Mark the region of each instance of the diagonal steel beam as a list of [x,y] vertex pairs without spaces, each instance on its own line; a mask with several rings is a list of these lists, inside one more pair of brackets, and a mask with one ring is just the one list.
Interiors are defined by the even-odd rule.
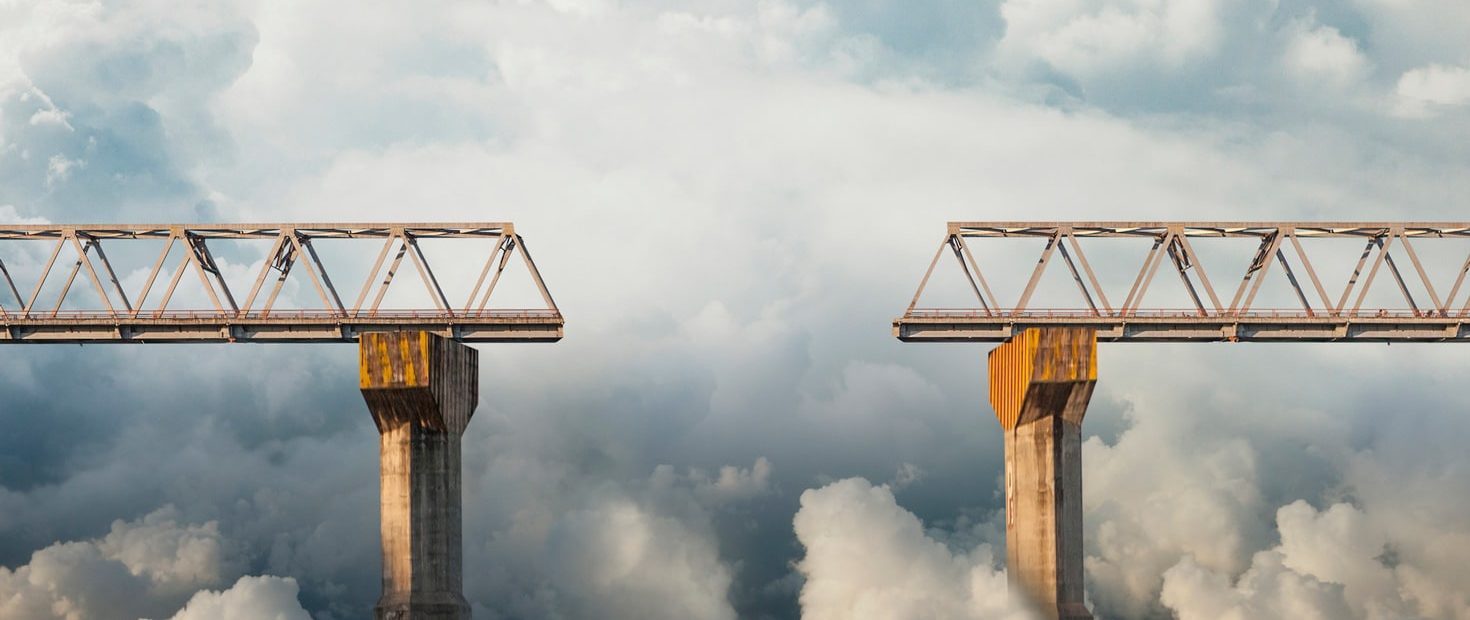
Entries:
[[379,287],[373,303],[369,310],[370,313],[377,311],[388,289],[391,284],[400,265],[408,249],[407,243],[400,234],[399,241],[400,241],[399,250],[389,267],[382,282]]
[[150,271],[143,288],[138,298],[136,307],[132,310],[131,314],[135,317],[139,314],[144,307],[146,300],[157,277],[161,273],[168,255],[171,251],[173,244],[177,240],[177,236],[170,234],[165,243],[154,265]]
[[315,249],[309,237],[293,236],[291,240],[304,249],[311,262],[309,266],[309,273],[312,273],[314,281],[318,272],[320,276],[319,289],[324,288],[330,297],[331,303],[339,314],[346,315],[345,307],[331,280],[330,276]]
[[[1243,313],[1249,311],[1269,268],[1279,251],[1281,240],[1281,230],[1277,229],[1264,237],[1260,250],[1253,260],[1245,278],[1232,301],[1230,308],[1232,312],[1238,311]],[[1242,293],[1245,293],[1247,283],[1250,283],[1249,292],[1241,301]]]
[[2,260],[0,260],[0,272],[4,277],[9,289],[16,301],[16,305],[17,309],[21,308],[25,303],[9,271]]
[[523,238],[518,233],[516,236],[520,250],[520,254],[548,309],[559,312],[559,310],[554,301],[543,279],[530,254],[530,252]]
[[[1444,301],[1446,308],[1453,304],[1459,290],[1466,277],[1466,273],[1470,273],[1470,254],[1462,264],[1455,281],[1448,295]],[[1470,297],[1467,297],[1467,307],[1470,307]]]
[[409,256],[416,268],[434,304],[442,311],[452,314],[448,301],[443,292],[437,279],[429,268],[426,258],[423,254],[414,237],[411,236],[404,238],[410,249]]
[[1191,245],[1187,235],[1176,235],[1185,253],[1190,260],[1194,271],[1198,273],[1201,285],[1210,300],[1215,313],[1220,314],[1224,310],[1216,293],[1209,280],[1202,261]]
[[1153,246],[1146,257],[1144,268],[1139,274],[1123,307],[1123,313],[1126,315],[1134,313],[1141,306],[1143,298],[1158,268],[1162,264],[1164,257],[1164,252],[1160,252],[1161,248],[1166,247],[1171,243],[1175,233],[1171,230],[1166,232],[1161,236],[1156,238]]
[[264,256],[261,267],[250,291],[240,309],[240,313],[248,313],[253,306],[258,294],[272,269],[280,262],[280,254],[286,243],[284,235],[278,235],[274,240],[271,247]]
[[1309,317],[1315,315],[1311,306],[1286,258],[1284,251],[1278,245],[1276,253],[1277,261],[1281,266],[1301,305]]
[[[1438,296],[1434,287],[1404,231],[1401,228],[1398,232],[1400,242],[1414,267],[1435,309],[1443,314],[1447,309],[1447,303],[1442,301]],[[1401,285],[1406,295],[1408,295],[1407,288]]]
[[963,252],[960,246],[961,240],[955,236],[950,236],[949,243],[953,254],[962,271],[966,277],[977,299],[980,303],[982,308],[988,312],[993,310],[993,306],[987,302],[975,277],[968,266]]
[[356,315],[360,312],[370,290],[378,275],[382,268],[384,261],[396,238],[396,234],[390,234],[385,240],[375,260],[371,269],[367,274],[364,280],[363,286],[351,310],[352,315]]
[[23,317],[29,317],[32,309],[39,295],[62,248],[66,242],[66,238],[60,238],[53,249],[47,261],[40,272],[36,286],[31,295],[26,302],[21,313]]
[[1351,293],[1354,289],[1365,265],[1368,258],[1375,247],[1375,239],[1369,239],[1350,277],[1334,310],[1334,314],[1340,315],[1345,307]]
[[511,256],[518,244],[518,240],[513,236],[507,236],[505,247],[500,254],[499,263],[477,307],[477,311],[484,311],[498,282],[505,270]]
[[1325,289],[1311,264],[1294,229],[1288,233],[1288,237],[1291,242],[1304,270],[1307,274],[1322,302],[1322,307],[1329,313],[1335,314],[1334,307],[1331,302]]
[[1053,253],[1060,242],[1061,233],[1057,232],[1047,239],[1046,245],[1027,284],[1015,306],[1014,311],[1018,313],[1024,311],[1038,283],[1046,268]]
[[1107,299],[1105,293],[1074,235],[1069,231],[1067,238],[1077,258],[1077,262],[1080,264],[1087,276],[1093,290],[1096,291],[1098,298],[1107,314],[1112,315],[1114,311]]
[[125,309],[130,313],[133,309],[124,289],[109,260],[104,252],[101,244],[98,240],[89,238],[88,242],[95,252],[107,276]]
[[1208,316],[1208,312],[1201,299],[1192,280],[1188,275],[1188,271],[1194,264],[1184,249],[1181,242],[1183,236],[1175,236],[1165,250],[1166,254],[1173,264],[1187,292],[1195,306],[1199,316]]
[[1394,238],[1386,234],[1374,237],[1371,243],[1377,246],[1378,251],[1357,298],[1352,310],[1352,314],[1356,315],[1370,289],[1377,272],[1387,257],[1389,248]]
[[964,258],[963,266],[968,264],[967,275],[973,272],[972,287],[978,282],[979,291],[983,291],[981,302],[987,312],[993,314],[998,307],[998,301],[990,287],[978,263],[964,238],[959,236],[952,236],[953,243],[958,246]]
[[77,235],[73,234],[70,238],[72,245],[78,256],[79,263],[84,266],[96,290],[108,313],[115,317],[117,314],[105,289],[89,258],[88,251],[94,244],[90,241],[85,248],[79,240]]
[[[480,290],[483,285],[506,241],[506,236],[502,234],[493,245],[481,271],[468,297],[463,309],[466,313],[470,312],[478,295]],[[917,295],[910,305],[910,310],[917,302]],[[925,282],[921,282],[919,291],[921,292],[927,279],[926,273]]]
[[[950,237],[946,237],[945,241],[942,242],[937,249],[932,260],[920,281],[919,285],[906,310],[906,314],[912,313],[917,305],[938,262],[946,246],[950,245]],[[487,261],[487,270],[489,267],[489,262]],[[491,259],[493,260],[494,254],[492,253]],[[475,290],[478,291],[478,283]],[[501,268],[503,269],[503,259]]]
[[[340,299],[336,297],[335,290],[331,291],[331,295],[328,294],[328,289],[323,286],[322,280],[317,274],[315,270],[309,262],[306,266],[306,270],[326,309],[344,312]],[[296,257],[310,256],[298,236],[294,232],[288,236],[288,241],[292,244]],[[334,300],[336,305],[333,305]]]
[[1065,244],[1061,244],[1058,249],[1068,267],[1071,274],[1089,308],[1094,315],[1101,316],[1096,303],[1094,301],[1076,265],[1069,254]]

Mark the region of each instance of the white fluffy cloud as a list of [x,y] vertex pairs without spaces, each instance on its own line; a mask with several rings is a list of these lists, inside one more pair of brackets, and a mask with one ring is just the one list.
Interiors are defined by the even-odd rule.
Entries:
[[[1172,612],[1182,619],[1271,617],[1463,620],[1470,617],[1470,606],[1461,584],[1467,573],[1446,563],[1449,556],[1470,551],[1470,540],[1456,523],[1470,517],[1470,503],[1452,491],[1456,483],[1441,472],[1465,466],[1465,455],[1448,447],[1470,436],[1470,424],[1438,416],[1415,416],[1412,423],[1428,425],[1410,432],[1397,423],[1384,428],[1373,413],[1352,408],[1363,393],[1346,389],[1327,410],[1280,402],[1264,409],[1247,397],[1191,373],[1192,359],[1178,359],[1178,368],[1132,372],[1125,360],[1113,378],[1128,407],[1130,427],[1111,443],[1093,437],[1084,446],[1088,590],[1099,611],[1108,616],[1136,617]],[[1389,366],[1401,358],[1363,357],[1353,361],[1324,358],[1305,351],[1293,355],[1296,364]],[[1244,382],[1291,382],[1288,378],[1267,379],[1252,371]],[[1169,394],[1146,388],[1162,381],[1175,387]],[[1246,350],[1227,357],[1248,357]]]
[[1325,86],[1336,89],[1347,87],[1366,77],[1369,67],[1369,61],[1361,52],[1356,42],[1344,36],[1334,27],[1299,23],[1289,31],[1284,57],[1288,69],[1293,76],[1309,83],[1308,89]]
[[299,589],[295,579],[269,576],[244,576],[228,589],[221,592],[203,591],[196,593],[188,602],[171,620],[312,620],[296,599]]
[[1410,116],[1427,116],[1447,108],[1462,106],[1470,101],[1470,69],[1458,66],[1432,64],[1405,72],[1398,81],[1396,91],[1400,99],[1398,112]]
[[991,547],[983,544],[972,549],[954,550],[927,536],[919,519],[899,506],[887,486],[875,486],[861,478],[850,478],[804,492],[793,523],[796,535],[806,552],[796,565],[805,580],[800,595],[802,617],[809,620],[877,620],[890,618],[985,619],[1005,618],[1024,619],[1031,616],[1009,604],[1005,572],[994,567]]
[[1038,58],[1067,73],[1086,77],[1105,72],[1149,66],[1171,69],[1205,58],[1217,51],[1224,33],[1223,3],[1213,0],[1189,0],[1178,2],[1162,2],[1150,0],[1008,0],[1000,8],[1008,27],[1001,47],[1010,53]]
[[[244,578],[224,594],[195,591],[225,582],[242,570],[233,545],[222,537],[214,521],[199,525],[179,524],[177,510],[170,506],[157,510],[134,522],[115,521],[106,537],[89,541],[58,543],[35,552],[29,563],[12,570],[0,566],[0,617],[17,620],[128,620],[169,615],[188,599],[188,607],[176,619],[226,618],[286,620],[307,617],[296,602],[296,582],[269,578]],[[283,610],[261,614],[243,613],[233,616],[210,613],[225,604],[242,610]],[[294,607],[295,616],[284,613]]]
[[1276,518],[1281,544],[1255,554],[1251,566],[1232,583],[1229,575],[1202,567],[1189,556],[1165,573],[1161,600],[1184,620],[1196,618],[1250,618],[1261,617],[1390,619],[1412,617],[1452,619],[1470,617],[1470,607],[1442,609],[1416,602],[1410,583],[1418,573],[1412,564],[1400,563],[1393,544],[1361,509],[1341,503],[1319,512],[1301,500],[1280,508]]

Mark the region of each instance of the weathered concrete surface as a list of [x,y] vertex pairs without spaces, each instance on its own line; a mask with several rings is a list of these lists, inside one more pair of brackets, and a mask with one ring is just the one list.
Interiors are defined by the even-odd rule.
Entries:
[[1006,512],[1007,518],[1007,571],[1013,593],[1019,593],[1045,618],[1088,619],[1092,617],[1084,605],[1083,578],[1081,446],[1081,424],[1096,381],[1096,334],[1091,328],[1058,327],[1026,330],[989,353],[990,396],[995,412],[1005,431]]
[[361,390],[380,433],[380,505],[383,566],[383,592],[373,613],[378,620],[460,620],[470,618],[470,610],[462,594],[461,438],[477,403],[477,352],[472,348],[424,331],[366,333],[360,339]]

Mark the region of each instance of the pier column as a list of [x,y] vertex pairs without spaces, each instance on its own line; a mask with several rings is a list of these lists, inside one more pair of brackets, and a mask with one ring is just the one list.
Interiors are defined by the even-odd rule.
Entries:
[[1097,378],[1096,333],[1091,328],[1052,327],[1026,329],[989,353],[990,400],[1005,433],[1005,464],[1007,540],[1007,571],[1012,593],[1022,595],[1045,618],[1088,619],[1092,617],[1084,605],[1081,450],[1081,424]]
[[374,611],[375,620],[460,620],[470,618],[470,611],[462,592],[461,471],[460,439],[477,403],[477,351],[463,344],[422,331],[363,333],[360,338],[360,388],[380,434],[380,502],[383,591]]

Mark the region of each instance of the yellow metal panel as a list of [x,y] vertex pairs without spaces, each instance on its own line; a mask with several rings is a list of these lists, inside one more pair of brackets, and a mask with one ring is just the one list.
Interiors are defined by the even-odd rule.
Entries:
[[412,387],[427,387],[430,383],[431,335],[426,331],[407,332],[380,332],[366,333],[361,336],[360,351],[360,386],[365,389]]
[[1096,332],[1090,328],[1057,327],[1026,329],[990,352],[988,366],[990,401],[1000,424],[1007,430],[1015,428],[1018,423],[1028,389],[1035,383],[1059,383],[1095,381],[1097,376],[1096,351]]

